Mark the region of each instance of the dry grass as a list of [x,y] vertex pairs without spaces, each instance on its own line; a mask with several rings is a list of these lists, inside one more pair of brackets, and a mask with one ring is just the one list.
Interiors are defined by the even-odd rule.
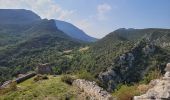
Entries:
[[61,81],[61,76],[54,77],[52,76],[47,76],[50,78],[47,80],[41,80],[36,82],[34,81],[34,77],[23,82],[17,85],[17,87],[18,87],[16,91],[11,91],[0,96],[0,100],[49,100],[47,99],[54,100],[65,100],[67,98],[74,99],[78,93],[77,92],[77,88],[69,85]]
[[150,87],[149,85],[142,84],[138,86],[137,89],[140,93],[141,94],[143,94],[147,92]]
[[85,51],[89,49],[88,45],[87,47],[81,48],[78,50],[81,52]]

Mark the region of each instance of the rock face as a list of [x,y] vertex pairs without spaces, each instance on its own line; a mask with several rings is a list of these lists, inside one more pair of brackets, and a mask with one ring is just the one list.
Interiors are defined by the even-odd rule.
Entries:
[[117,87],[115,86],[119,83],[117,81],[121,80],[121,78],[117,75],[115,71],[111,69],[109,69],[105,72],[103,72],[99,74],[99,78],[101,82],[102,80],[103,84],[105,84],[107,86],[107,90],[111,92],[112,92],[113,89]]
[[151,81],[150,85],[154,86],[153,87],[153,88],[150,89],[146,92],[147,93],[140,96],[136,96],[135,95],[134,100],[154,100],[152,99],[157,100],[170,100],[170,63],[168,63],[166,68],[165,70],[166,72],[163,78],[162,79],[158,79]]
[[[130,51],[124,53],[119,56],[114,60],[112,65],[105,71],[100,73],[98,77],[101,82],[107,87],[107,91],[109,91],[111,92],[116,88],[117,84],[121,83],[125,83],[138,82],[141,77],[142,79],[142,74],[140,73],[136,73],[136,70],[140,72],[141,71],[148,68],[145,66],[143,66],[143,69],[139,69],[138,65],[136,65],[140,63],[138,62],[143,62],[143,59],[147,59],[147,57],[152,55],[155,51],[156,47],[152,42],[148,41],[145,40],[145,41],[140,42],[133,47]],[[140,68],[142,68],[141,65]],[[132,75],[133,73],[133,77]]]
[[47,64],[39,64],[37,68],[37,74],[52,74],[53,72],[52,73],[52,69],[50,65],[51,64],[45,63]]
[[152,44],[148,44],[150,45],[146,45],[143,49],[143,51],[145,54],[146,55],[152,54],[155,50],[155,46]]
[[73,85],[76,86],[86,93],[90,98],[90,100],[115,100],[108,92],[103,90],[104,89],[100,87],[94,82],[87,81],[83,79],[75,79],[77,80],[73,81]]

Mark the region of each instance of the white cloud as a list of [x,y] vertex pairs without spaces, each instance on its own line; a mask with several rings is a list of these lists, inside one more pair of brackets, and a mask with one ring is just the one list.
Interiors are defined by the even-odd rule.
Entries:
[[105,3],[105,4],[98,5],[97,9],[99,13],[105,13],[111,10],[111,6]]
[[97,16],[99,20],[106,20],[107,18],[106,14],[113,8],[108,4],[106,3],[102,4],[101,4],[97,6]]
[[55,0],[0,0],[0,8],[3,9],[28,9],[33,11],[39,15],[43,18],[53,19],[66,20],[70,18],[74,13],[75,12],[74,10],[70,10],[64,9],[58,5],[58,4],[53,1]]

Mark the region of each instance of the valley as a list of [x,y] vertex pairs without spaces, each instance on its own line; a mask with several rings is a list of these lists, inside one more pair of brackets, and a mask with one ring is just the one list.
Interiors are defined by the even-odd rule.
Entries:
[[[63,21],[52,19],[43,19],[38,15],[30,10],[18,9],[0,9],[0,86],[3,85],[0,89],[0,100],[73,100],[104,100],[103,97],[107,100],[130,100],[134,97],[145,93],[149,89],[143,90],[137,89],[141,86],[145,86],[153,80],[161,77],[165,72],[164,70],[167,64],[170,60],[170,29],[156,28],[135,29],[131,28],[120,28],[110,33],[101,39],[97,39],[88,35],[82,30],[70,23]],[[4,83],[7,81],[15,79],[32,71],[36,73],[36,74],[21,82],[11,82],[8,87],[2,88]],[[49,66],[40,68],[39,65],[46,65]],[[37,70],[41,69],[42,73],[37,72]],[[128,93],[128,89],[132,91],[132,93]],[[75,83],[76,80],[79,83]],[[90,89],[85,87],[90,87]],[[9,16],[14,15],[16,16]]]

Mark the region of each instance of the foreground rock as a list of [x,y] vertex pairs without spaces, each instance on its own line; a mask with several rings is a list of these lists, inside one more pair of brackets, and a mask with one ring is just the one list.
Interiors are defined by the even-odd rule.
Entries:
[[170,63],[168,63],[165,70],[166,72],[163,78],[162,79],[158,79],[151,81],[152,82],[148,85],[152,85],[152,88],[147,91],[146,94],[144,94],[140,96],[136,96],[135,95],[134,100],[154,100],[152,99],[157,100],[170,100]]
[[116,100],[111,96],[113,95],[111,95],[106,91],[104,90],[95,83],[97,82],[93,82],[87,81],[83,79],[77,79],[73,81],[73,85],[76,86],[86,93],[89,97],[90,100]]

